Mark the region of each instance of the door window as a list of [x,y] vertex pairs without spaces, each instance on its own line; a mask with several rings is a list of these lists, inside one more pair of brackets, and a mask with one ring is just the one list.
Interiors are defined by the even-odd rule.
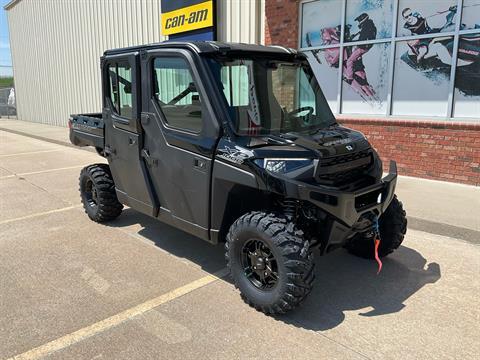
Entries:
[[243,106],[249,106],[249,82],[248,67],[245,65],[232,65],[230,66],[223,66],[221,69],[221,80],[223,87],[225,97],[229,105],[234,107]]
[[115,113],[120,116],[128,119],[132,119],[132,82],[132,70],[129,64],[121,63],[111,63],[108,68],[109,76],[109,96]]
[[191,71],[187,63],[183,58],[175,57],[163,57],[154,59],[153,66],[153,70],[154,96],[164,115],[166,121],[169,126],[198,133],[202,128],[202,111],[201,98],[196,87]]

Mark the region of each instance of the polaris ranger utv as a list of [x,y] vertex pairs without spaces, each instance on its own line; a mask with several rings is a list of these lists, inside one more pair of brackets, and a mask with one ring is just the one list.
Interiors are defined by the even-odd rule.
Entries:
[[71,143],[80,146],[93,146],[109,163],[86,166],[80,174],[80,192],[85,211],[92,220],[98,222],[110,221],[118,217],[125,205],[212,243],[225,242],[225,255],[228,269],[244,300],[253,307],[268,314],[285,312],[297,306],[311,291],[314,278],[312,250],[318,248],[321,256],[343,246],[355,255],[378,260],[400,246],[406,232],[406,216],[401,204],[394,194],[397,176],[395,162],[390,162],[390,173],[382,179],[382,162],[362,133],[341,126],[336,122],[305,55],[287,48],[213,42],[167,42],[151,45],[106,51],[101,60],[103,105],[103,114],[72,115],[69,122]]

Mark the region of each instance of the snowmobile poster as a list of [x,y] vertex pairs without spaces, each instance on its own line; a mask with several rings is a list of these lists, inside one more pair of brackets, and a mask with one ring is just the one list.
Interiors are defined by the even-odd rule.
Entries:
[[[450,81],[454,81],[456,91],[455,102],[480,100],[480,0],[465,0],[461,24],[457,25],[460,17],[456,0],[427,0],[420,2],[412,0],[402,0],[398,1],[397,31],[396,38],[409,37],[406,41],[396,41],[395,59],[391,59],[391,48],[393,9],[397,2],[393,0],[373,0],[347,1],[343,43],[351,43],[351,46],[344,46],[342,55],[340,48],[331,46],[341,43],[342,30],[341,23],[341,15],[337,16],[337,11],[341,13],[341,1],[327,0],[309,3],[303,8],[302,21],[302,48],[316,47],[311,52],[312,65],[323,75],[328,72],[327,68],[342,72],[343,87],[342,102],[342,112],[372,113],[385,114],[389,87],[390,61],[395,61],[395,73],[394,80],[398,77],[409,77],[408,71],[412,71],[423,76],[424,80],[419,80],[417,76],[412,77],[411,85],[421,89],[427,95],[439,101],[447,102]],[[451,35],[458,29],[470,31],[466,34],[460,33],[458,43],[458,53],[454,54],[455,37]],[[452,63],[455,58],[457,62],[455,79],[450,79]],[[447,93],[442,90],[440,94],[437,88],[440,82],[444,82]],[[333,91],[325,90],[326,94],[332,93],[329,103],[336,105]],[[409,70],[404,69],[400,64],[405,64]],[[367,43],[371,40],[377,40],[377,43]],[[392,100],[395,101],[395,86]],[[318,48],[323,46],[329,46],[323,50]],[[418,97],[410,101],[419,101]],[[339,64],[342,56],[343,63]],[[478,29],[478,33],[471,30]],[[385,43],[378,40],[385,39]]]

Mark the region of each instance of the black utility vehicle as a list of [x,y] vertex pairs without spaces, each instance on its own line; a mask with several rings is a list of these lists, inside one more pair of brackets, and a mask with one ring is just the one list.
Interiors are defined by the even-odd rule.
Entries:
[[368,258],[386,256],[401,245],[406,229],[405,212],[394,194],[397,176],[395,162],[390,162],[390,173],[382,179],[382,162],[362,133],[341,126],[336,122],[305,55],[286,48],[212,42],[167,42],[157,44],[107,51],[101,59],[103,104],[103,114],[72,115],[69,123],[71,143],[80,146],[94,146],[100,154],[108,159],[108,164],[94,164],[83,169],[80,176],[80,191],[85,210],[92,220],[102,222],[115,219],[126,205],[212,243],[225,242],[227,266],[245,301],[264,313],[283,313],[297,306],[311,290],[314,278],[312,250],[318,248],[321,255],[343,246],[353,254]]

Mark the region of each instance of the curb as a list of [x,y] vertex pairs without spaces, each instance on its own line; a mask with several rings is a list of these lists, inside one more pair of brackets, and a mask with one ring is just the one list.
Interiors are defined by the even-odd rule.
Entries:
[[18,135],[24,136],[43,141],[59,145],[68,147],[96,153],[96,150],[90,147],[80,147],[76,146],[69,142],[58,140],[53,139],[25,132],[6,128],[4,128],[0,126],[0,131],[2,131]]

